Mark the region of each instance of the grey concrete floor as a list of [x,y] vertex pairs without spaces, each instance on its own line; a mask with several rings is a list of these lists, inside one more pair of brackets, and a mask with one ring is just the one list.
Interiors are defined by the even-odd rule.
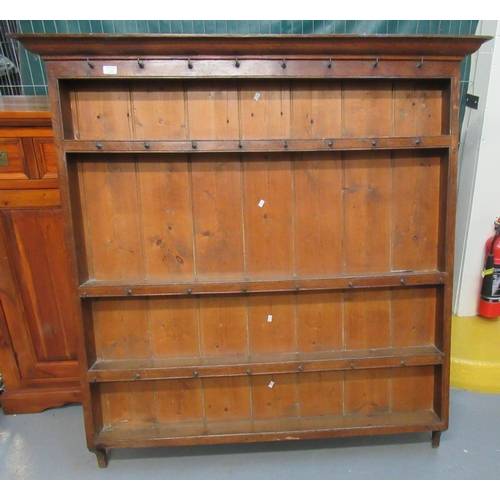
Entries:
[[430,442],[430,433],[346,438],[292,442],[262,443],[122,450],[110,450],[109,464],[106,469],[98,469],[96,457],[86,449],[81,405],[73,405],[29,415],[4,415],[0,410],[0,479],[47,480],[147,479],[152,480],[333,480],[338,479],[349,480],[473,480],[500,480],[500,395],[489,395],[457,390],[451,390],[450,429],[442,434],[440,448],[432,449]]

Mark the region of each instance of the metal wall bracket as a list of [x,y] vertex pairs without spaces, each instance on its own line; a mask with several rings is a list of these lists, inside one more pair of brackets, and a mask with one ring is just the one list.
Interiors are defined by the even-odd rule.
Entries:
[[478,109],[478,104],[479,98],[480,97],[469,94],[467,94],[466,99],[466,106],[473,109]]

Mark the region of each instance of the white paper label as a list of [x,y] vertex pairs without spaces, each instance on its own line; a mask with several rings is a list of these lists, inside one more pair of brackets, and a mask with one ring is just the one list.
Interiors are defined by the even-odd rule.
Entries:
[[274,381],[271,381],[268,385],[269,388],[272,388],[274,385]]
[[273,317],[272,315],[268,315],[267,320],[268,322],[272,322],[273,321]]
[[117,66],[103,66],[103,74],[112,75],[116,75],[117,73]]
[[264,206],[265,202],[266,201],[261,199],[258,204],[258,206],[262,208]]
[[260,97],[261,94],[257,92],[254,96],[254,100],[258,101]]

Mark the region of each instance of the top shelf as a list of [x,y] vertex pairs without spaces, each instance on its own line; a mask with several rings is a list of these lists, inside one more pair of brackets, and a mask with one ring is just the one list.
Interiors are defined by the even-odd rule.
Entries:
[[[452,86],[447,79],[424,81],[417,79],[381,79],[366,81],[358,78],[342,81],[263,79],[240,81],[233,79],[196,81],[183,79],[168,81],[150,79],[132,80],[101,80],[60,81],[60,90],[63,122],[64,148],[68,151],[120,150],[124,151],[167,150],[260,150],[309,149],[393,147],[445,147],[449,145],[452,109],[450,105]],[[131,144],[112,143],[123,140]]]
[[98,57],[103,58],[109,57],[166,56],[214,56],[273,55],[292,55],[311,56],[316,55],[353,57],[382,55],[409,58],[417,56],[441,59],[462,59],[474,52],[492,37],[431,35],[273,35],[162,35],[148,34],[129,35],[21,34],[9,35],[21,42],[26,49],[39,55],[46,60],[64,58]]

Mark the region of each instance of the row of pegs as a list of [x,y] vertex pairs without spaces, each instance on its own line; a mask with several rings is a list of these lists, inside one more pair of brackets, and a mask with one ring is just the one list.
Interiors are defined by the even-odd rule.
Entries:
[[[145,65],[144,61],[138,58],[137,61],[138,66],[142,69],[144,69]],[[193,69],[194,67],[192,60],[188,58],[187,65],[189,69]],[[287,62],[284,57],[281,62],[281,67],[285,70],[287,66]],[[91,69],[95,69],[95,64],[87,58],[87,63]],[[333,66],[333,63],[331,57],[326,65],[330,70]],[[373,67],[378,67],[380,62],[378,56],[373,63]],[[241,64],[238,58],[235,58],[235,67],[238,68],[242,65]],[[421,68],[424,63],[423,57],[417,64],[417,68]]]
[[[192,149],[197,149],[199,144],[195,141],[191,141],[191,145]],[[288,150],[289,144],[288,140],[283,140],[283,148]],[[97,142],[95,145],[96,149],[101,150],[103,147],[103,143]],[[146,150],[151,149],[151,144],[148,142],[144,142],[143,145]],[[334,141],[330,139],[325,143],[330,147],[333,147]],[[421,138],[417,138],[413,143],[417,146],[421,144]],[[370,142],[373,147],[377,146],[378,142],[375,138]],[[243,149],[244,145],[242,141],[238,141],[238,149]]]
[[[280,374],[284,374],[297,372],[299,373],[308,372],[309,368],[300,364],[290,368],[286,371]],[[348,367],[343,368],[353,370],[359,369],[364,370],[368,368],[365,363],[350,362]],[[263,373],[254,373],[251,369],[247,369],[239,375],[258,376],[268,376],[269,374],[265,372]],[[152,378],[148,377],[147,373],[144,379],[141,374],[136,372],[133,376],[133,379],[137,381],[142,379],[144,380],[151,380]],[[407,359],[401,359],[398,366],[404,367],[409,366],[413,366],[413,363],[408,364]],[[270,376],[270,382],[266,385],[272,389],[276,384],[274,377]],[[200,373],[196,370],[191,373],[192,378],[196,378],[200,377]],[[96,383],[99,381],[97,377],[93,377],[89,379],[89,383]],[[442,364],[443,360],[440,356],[438,359],[438,364]],[[182,378],[188,378],[188,373]],[[201,374],[201,378],[207,375]],[[214,375],[208,375],[209,378]]]
[[[306,291],[312,289],[307,287],[303,287],[297,282],[294,286],[282,291],[288,292],[294,291]],[[366,285],[357,283],[353,281],[349,281],[347,285],[350,288],[366,288]],[[246,285],[242,285],[240,290],[233,290],[236,294],[241,292],[245,293],[249,291]],[[194,295],[198,295],[195,290],[194,294],[192,288],[187,288],[184,293],[188,295]],[[129,288],[124,290],[126,296],[133,296],[134,294],[133,290]],[[405,286],[408,284],[405,278],[401,278],[399,281],[400,285]],[[89,297],[86,291],[81,294],[81,298],[84,299],[89,298]],[[439,281],[440,284],[445,284],[444,279],[440,276]],[[260,200],[259,207],[262,207],[264,204],[264,200]],[[268,315],[268,322],[272,322],[272,315]],[[254,290],[256,291],[265,292],[265,290]],[[389,286],[395,286],[396,284],[395,282]],[[90,296],[91,299],[94,296]],[[344,286],[343,288],[348,288]]]

